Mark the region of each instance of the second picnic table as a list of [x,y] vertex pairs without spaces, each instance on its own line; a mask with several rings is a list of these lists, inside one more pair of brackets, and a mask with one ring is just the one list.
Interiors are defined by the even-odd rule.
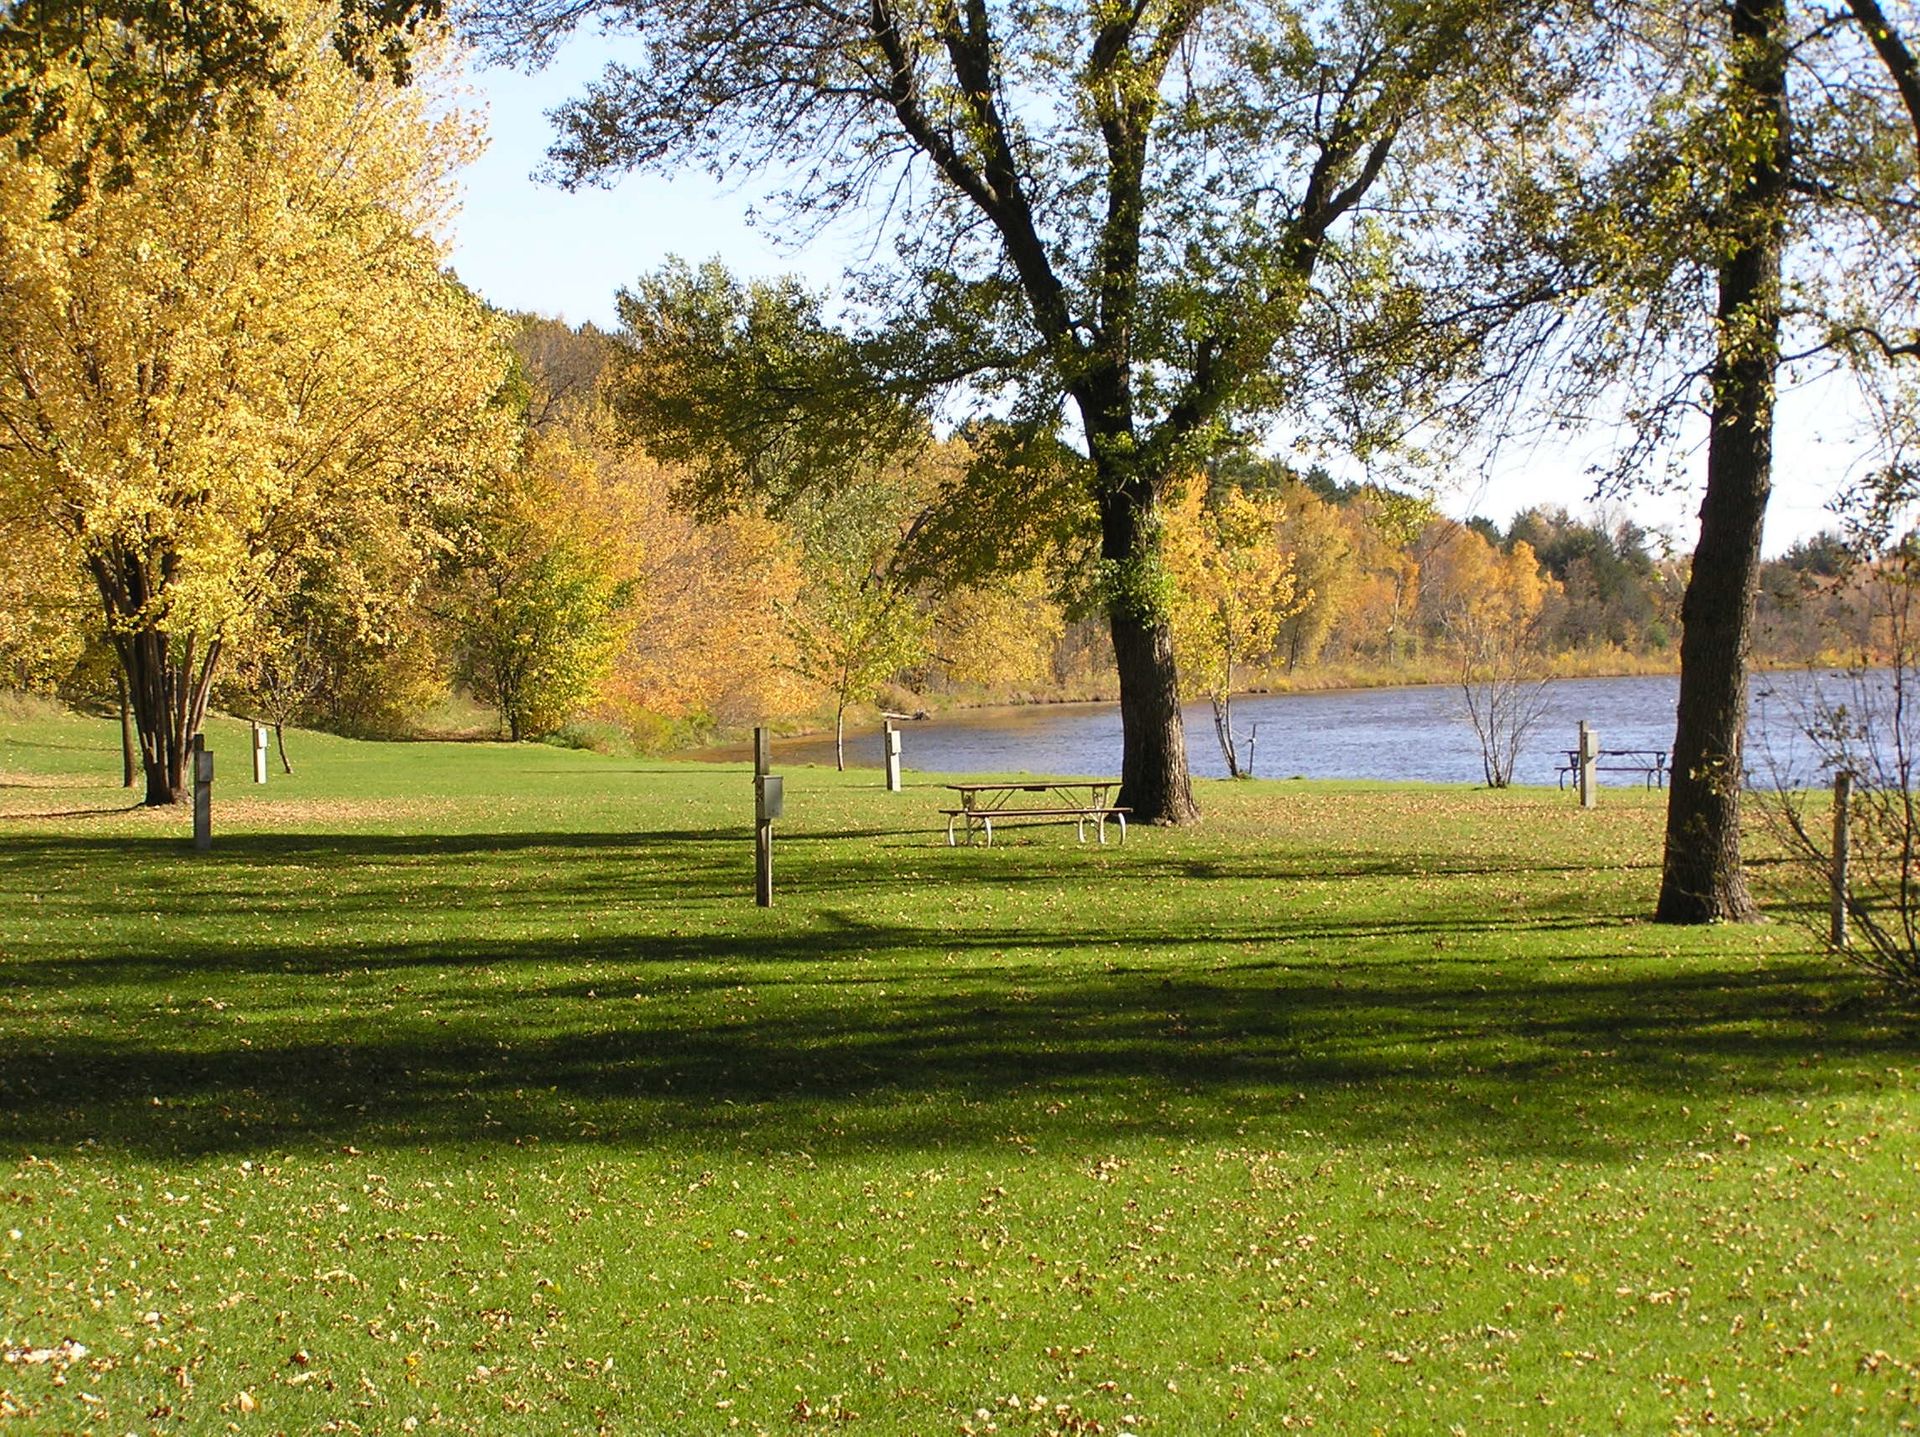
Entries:
[[944,785],[959,796],[959,806],[940,810],[948,819],[947,840],[950,847],[956,844],[956,826],[963,826],[970,845],[978,831],[991,846],[995,821],[1013,819],[1075,821],[1079,840],[1084,843],[1086,823],[1094,822],[1099,842],[1106,843],[1105,823],[1109,817],[1118,823],[1121,843],[1125,841],[1127,809],[1109,802],[1119,783],[1117,779],[1094,780],[1049,780],[1022,782],[957,783]]
[[[1668,774],[1668,750],[1600,749],[1595,751],[1595,768],[1601,772],[1627,772],[1641,775],[1647,788],[1665,788]],[[1570,780],[1577,780],[1581,764],[1580,749],[1563,750],[1567,761],[1556,768],[1558,786],[1564,789]]]

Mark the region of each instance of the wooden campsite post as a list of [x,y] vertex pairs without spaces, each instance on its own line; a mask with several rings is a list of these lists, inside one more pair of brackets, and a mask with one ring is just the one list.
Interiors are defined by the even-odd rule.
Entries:
[[1598,736],[1585,719],[1579,722],[1578,767],[1578,779],[1581,808],[1592,809],[1597,805],[1597,761],[1599,750]]
[[756,727],[754,737],[756,833],[755,851],[756,869],[756,905],[770,908],[773,900],[772,871],[772,820],[783,815],[782,779],[770,773],[771,759],[770,733],[765,727]]
[[1849,942],[1847,900],[1850,877],[1849,809],[1853,774],[1846,770],[1838,770],[1834,776],[1833,823],[1830,906],[1832,947],[1845,948]]
[[193,810],[194,848],[198,851],[208,851],[211,846],[211,797],[214,767],[212,753],[206,749],[204,735],[196,734],[192,742]]
[[254,782],[262,786],[267,782],[268,748],[268,730],[265,724],[257,723],[252,724]]

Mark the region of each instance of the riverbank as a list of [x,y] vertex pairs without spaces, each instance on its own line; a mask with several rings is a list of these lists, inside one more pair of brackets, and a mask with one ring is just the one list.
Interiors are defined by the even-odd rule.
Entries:
[[[1038,710],[1117,704],[1117,686],[1105,681],[1051,689],[973,690],[937,692],[890,688],[878,703],[850,707],[847,722],[849,737],[869,736],[879,727],[882,712],[904,712],[931,719],[966,718],[1030,708]],[[1234,700],[1269,696],[1352,693],[1417,688],[1457,691],[1459,676],[1455,661],[1434,659],[1390,668],[1374,665],[1322,665],[1294,670],[1253,670]],[[1658,656],[1632,655],[1618,650],[1556,657],[1543,676],[1558,679],[1662,676],[1677,674],[1677,654]],[[734,761],[746,754],[751,732],[741,729],[702,736],[698,742],[658,750],[662,755],[699,761]],[[833,731],[832,716],[789,716],[773,726],[777,739],[811,744]],[[580,746],[604,748],[600,743],[586,742]]]
[[[1235,694],[1286,694],[1426,686],[1455,686],[1460,680],[1458,661],[1450,656],[1410,660],[1396,666],[1323,664],[1294,669],[1250,668]],[[1118,701],[1117,684],[1109,680],[1056,689],[976,690],[942,693],[901,690],[879,707],[902,711],[924,709],[935,714],[960,709]],[[1542,667],[1542,677],[1567,679],[1678,674],[1678,650],[1655,655],[1637,655],[1616,649],[1555,656]],[[878,708],[869,710],[877,718]]]
[[[1233,705],[1242,764],[1263,777],[1484,784],[1481,751],[1456,686],[1410,686],[1243,695]],[[1118,705],[1108,702],[955,709],[921,723],[902,724],[903,763],[911,770],[981,775],[1024,772],[1109,778],[1120,770],[1122,739]],[[1541,692],[1542,714],[1522,750],[1512,778],[1519,784],[1551,787],[1583,720],[1601,734],[1605,748],[1667,750],[1672,744],[1677,679],[1655,676],[1550,680]],[[1209,703],[1187,704],[1183,715],[1189,765],[1196,778],[1227,776]],[[829,768],[836,762],[830,733],[777,737],[774,746],[776,766]],[[877,725],[850,728],[845,752],[850,767],[877,768],[883,759]],[[741,744],[698,750],[699,759],[744,762],[749,752]]]

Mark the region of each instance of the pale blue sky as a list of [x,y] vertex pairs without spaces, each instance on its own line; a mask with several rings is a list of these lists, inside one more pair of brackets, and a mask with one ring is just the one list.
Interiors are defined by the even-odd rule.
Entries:
[[[750,219],[758,192],[753,186],[720,186],[703,174],[628,176],[612,188],[571,192],[533,178],[552,135],[547,113],[598,73],[609,52],[606,41],[591,35],[569,45],[548,68],[529,76],[507,69],[475,68],[469,79],[487,106],[491,144],[469,171],[451,259],[462,280],[498,306],[613,327],[615,292],[675,254],[695,262],[717,255],[743,276],[798,273],[816,288],[830,288],[866,239],[851,231],[829,233],[801,248],[780,246],[771,227],[756,227]],[[1769,553],[1832,524],[1823,507],[1852,462],[1852,407],[1829,387],[1782,396],[1775,496],[1768,516]],[[1550,447],[1508,448],[1487,480],[1467,479],[1442,492],[1442,507],[1462,518],[1478,512],[1504,525],[1522,507],[1559,503],[1580,512],[1588,507],[1585,472],[1605,441],[1574,436]],[[1626,510],[1643,525],[1669,531],[1682,548],[1693,546],[1698,491],[1639,498]]]
[[828,285],[840,271],[835,245],[817,245],[805,253],[780,251],[772,235],[748,222],[757,191],[737,186],[722,187],[700,172],[673,177],[629,176],[612,188],[572,191],[531,177],[543,164],[553,128],[545,115],[598,74],[608,50],[592,38],[574,42],[546,69],[530,76],[508,69],[475,68],[468,77],[487,105],[490,142],[487,151],[465,174],[465,199],[453,246],[453,263],[462,280],[498,306],[613,327],[615,292],[676,254],[696,262],[718,255],[738,273],[761,276],[799,272],[818,288]]

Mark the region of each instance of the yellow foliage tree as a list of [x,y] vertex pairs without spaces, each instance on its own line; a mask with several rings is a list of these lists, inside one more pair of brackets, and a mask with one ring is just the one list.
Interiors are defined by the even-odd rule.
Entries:
[[50,692],[73,671],[85,649],[90,629],[97,633],[98,621],[90,617],[97,603],[83,579],[66,561],[62,545],[37,519],[25,496],[0,487],[0,686],[33,692]]
[[1279,501],[1230,488],[1212,504],[1206,503],[1201,484],[1191,483],[1179,503],[1168,510],[1164,540],[1168,567],[1175,585],[1172,626],[1183,685],[1203,691],[1212,703],[1216,732],[1230,776],[1248,776],[1250,763],[1243,767],[1232,722],[1232,690],[1236,667],[1271,650],[1282,623],[1306,601],[1297,591],[1292,555],[1277,544],[1277,530],[1284,513]]
[[94,196],[63,222],[53,220],[62,175],[85,137],[116,118],[81,100],[34,148],[0,152],[0,482],[91,578],[129,687],[151,804],[184,798],[184,766],[224,651],[244,640],[264,597],[315,555],[385,553],[380,570],[424,575],[424,563],[391,563],[394,551],[423,556],[442,541],[434,520],[465,487],[494,426],[484,416],[504,369],[494,321],[442,271],[434,231],[447,209],[451,171],[473,148],[472,129],[425,91],[362,82],[339,60],[313,10],[290,12],[293,76],[283,93],[261,97],[251,124],[203,126],[131,161],[125,184]]
[[852,704],[870,702],[884,683],[924,659],[931,623],[920,596],[895,566],[918,498],[917,474],[889,470],[854,478],[834,493],[807,496],[792,511],[802,583],[794,599],[780,606],[781,623],[790,646],[789,667],[825,694],[834,707],[836,768],[845,769],[845,717]]
[[934,614],[934,649],[938,667],[954,682],[994,688],[1045,687],[1052,681],[1051,665],[1054,647],[1066,628],[1064,616],[1052,593],[1053,585],[1043,566],[1037,564],[1021,571],[985,580],[949,593]]
[[1351,599],[1357,580],[1354,550],[1341,523],[1338,510],[1303,485],[1289,485],[1285,492],[1284,511],[1278,530],[1278,543],[1291,557],[1300,604],[1282,623],[1274,645],[1289,672],[1318,658]]
[[545,737],[600,700],[626,635],[640,575],[632,529],[633,498],[605,409],[585,403],[568,409],[561,421],[529,430],[519,460],[491,483],[480,516],[464,538],[458,612],[462,673],[477,694],[495,707],[511,740]]
[[1558,584],[1542,572],[1534,550],[1522,539],[1503,553],[1471,529],[1456,528],[1427,564],[1427,596],[1456,649],[1466,716],[1479,742],[1487,786],[1501,789],[1509,784],[1522,746],[1544,714],[1544,675],[1540,670],[1536,635],[1543,606]]
[[605,700],[611,714],[643,737],[649,726],[692,732],[774,718],[802,710],[811,698],[807,687],[789,667],[790,651],[780,621],[781,607],[794,599],[800,585],[798,556],[780,524],[761,515],[745,512],[703,523],[672,502],[674,475],[637,454],[632,459],[636,505],[633,530],[640,561],[636,619],[626,649],[617,657]]

